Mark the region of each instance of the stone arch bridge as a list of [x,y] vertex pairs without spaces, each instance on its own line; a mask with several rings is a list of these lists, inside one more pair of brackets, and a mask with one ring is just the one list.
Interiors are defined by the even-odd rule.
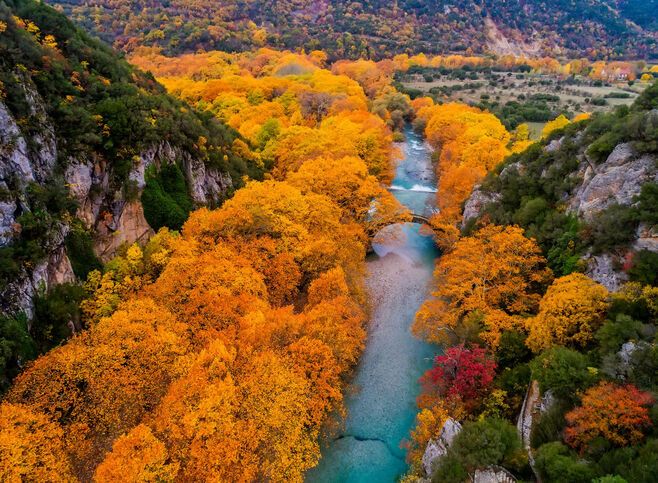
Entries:
[[411,214],[412,218],[411,223],[425,224],[429,225],[429,219],[428,217],[424,215],[418,214],[412,212]]

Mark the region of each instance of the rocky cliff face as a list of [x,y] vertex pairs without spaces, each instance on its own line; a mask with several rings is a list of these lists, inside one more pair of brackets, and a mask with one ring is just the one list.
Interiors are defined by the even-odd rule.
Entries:
[[[58,145],[54,130],[44,108],[44,102],[27,79],[25,84],[25,96],[32,112],[32,118],[38,120],[38,125],[31,128],[29,136],[25,134],[4,103],[0,100],[0,232],[0,247],[11,245],[14,236],[21,228],[17,221],[18,217],[32,209],[27,194],[28,187],[34,183],[45,186],[57,175],[62,175],[72,198],[78,203],[77,216],[94,235],[94,250],[101,260],[110,259],[123,243],[144,242],[154,233],[145,218],[139,197],[146,184],[145,173],[150,166],[160,167],[169,163],[179,162],[187,179],[191,197],[196,205],[214,205],[233,187],[230,176],[208,167],[203,162],[167,142],[162,142],[142,152],[138,159],[134,159],[129,178],[136,189],[129,197],[112,183],[112,167],[100,156],[81,159],[58,160]],[[67,223],[62,222],[46,245],[47,256],[35,266],[22,271],[21,275],[6,286],[0,294],[0,310],[5,313],[24,311],[28,316],[32,316],[32,301],[37,291],[59,283],[70,282],[75,279],[65,246],[65,240],[70,228]]]
[[194,158],[188,153],[164,141],[144,151],[134,162],[128,178],[137,191],[133,195],[133,199],[127,199],[122,190],[113,190],[111,186],[111,169],[103,159],[85,160],[72,160],[65,172],[66,183],[79,206],[77,214],[87,227],[93,229],[96,235],[95,251],[102,260],[107,260],[113,256],[119,246],[125,243],[143,242],[153,235],[153,231],[146,220],[139,196],[146,185],[145,174],[147,169],[153,166],[157,169],[166,164],[177,162],[181,164],[190,190],[190,195],[195,204],[199,206],[216,204],[233,186],[230,176],[211,168],[207,168],[202,161]]
[[[567,176],[571,183],[571,188],[561,194],[560,203],[565,211],[573,214],[586,223],[591,221],[599,214],[613,205],[632,206],[645,183],[658,182],[658,159],[654,155],[636,152],[630,143],[619,143],[604,161],[598,164],[592,161],[586,153],[587,146],[581,146],[576,155],[578,161],[576,169]],[[612,291],[616,290],[629,279],[620,267],[624,264],[623,253],[609,252],[594,254],[588,252],[583,257],[587,275]],[[502,195],[489,185],[476,188],[465,204],[464,209],[462,228],[467,227],[470,220],[476,219],[483,215],[486,210],[501,200]],[[658,227],[644,223],[639,224],[635,238],[630,247],[633,251],[646,250],[658,252]],[[516,161],[502,169],[498,176],[503,182],[507,177],[525,174],[526,166]],[[565,138],[561,138],[552,141],[542,148],[545,153],[554,153],[562,148]],[[549,164],[542,169],[540,178],[545,179],[551,176],[551,170],[557,166]],[[582,134],[576,136],[577,143]]]
[[645,183],[658,180],[658,167],[653,156],[636,154],[632,147],[629,143],[623,143],[616,146],[605,162],[598,165],[590,162],[585,155],[579,166],[578,176],[581,181],[571,196],[569,202],[569,209],[589,221],[596,214],[613,204],[629,205],[633,203],[633,198],[637,196]]

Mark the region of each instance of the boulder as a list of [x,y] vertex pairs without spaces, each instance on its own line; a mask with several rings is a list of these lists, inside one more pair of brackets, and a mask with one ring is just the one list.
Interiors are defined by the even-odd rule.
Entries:
[[48,258],[39,263],[28,273],[23,274],[4,288],[0,294],[0,313],[9,315],[23,312],[30,321],[34,314],[34,297],[39,293],[57,284],[73,282],[75,278],[70,261],[67,255],[65,248],[62,246],[52,252]]
[[38,92],[36,87],[28,76],[22,75],[23,80],[21,84],[24,91],[26,100],[32,117],[32,122],[36,122],[40,128],[33,131],[30,137],[30,159],[35,176],[36,181],[40,183],[44,183],[48,182],[56,165],[58,153],[55,131],[46,110],[44,100]]
[[189,187],[191,196],[194,202],[198,205],[206,205],[213,206],[217,204],[233,186],[232,179],[228,173],[224,174],[214,168],[208,167],[200,160],[188,156],[183,159],[183,164]]
[[96,228],[98,234],[95,249],[97,255],[101,260],[106,261],[112,258],[117,249],[123,244],[131,244],[136,242],[145,243],[154,233],[144,216],[142,204],[138,201],[124,202],[122,201],[115,204],[116,210],[112,213],[107,213],[105,217],[99,221]]
[[560,149],[563,143],[564,137],[550,141],[548,145],[544,148],[546,152],[552,152],[556,151]]
[[15,221],[15,216],[17,208],[16,201],[10,198],[6,200],[0,201],[0,246],[5,246],[12,240],[13,234],[13,229]]
[[0,101],[0,180],[8,185],[18,189],[24,188],[29,183],[35,180],[34,170],[30,161],[27,143],[22,133],[10,112],[4,103]]

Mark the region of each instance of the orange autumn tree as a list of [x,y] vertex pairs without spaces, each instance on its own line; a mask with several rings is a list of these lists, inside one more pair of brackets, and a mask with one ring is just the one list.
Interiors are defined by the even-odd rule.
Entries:
[[[327,197],[314,193],[303,194],[300,190],[285,182],[266,181],[262,183],[251,183],[241,190],[219,210],[213,211],[202,209],[194,213],[184,227],[183,236],[202,241],[204,245],[211,245],[223,241],[235,247],[238,251],[251,254],[248,258],[260,264],[276,253],[286,252],[292,255],[301,273],[301,283],[308,282],[327,270],[339,265],[343,267],[346,273],[358,273],[364,257],[366,241],[362,229],[354,223],[341,223],[341,209]],[[272,241],[273,253],[261,243],[264,239]],[[259,253],[263,258],[253,257]]]
[[581,405],[568,413],[565,417],[568,425],[565,431],[565,441],[572,447],[583,453],[595,439],[602,438],[615,446],[620,447],[638,444],[644,437],[644,432],[652,425],[648,407],[653,404],[654,400],[650,393],[640,391],[634,385],[618,386],[608,382],[603,382],[598,385],[587,390],[582,398]]
[[523,325],[521,315],[531,313],[536,309],[542,288],[550,281],[552,274],[536,242],[523,236],[523,229],[513,226],[504,227],[489,225],[481,229],[472,236],[462,238],[455,245],[453,251],[443,256],[437,263],[434,275],[432,298],[423,304],[416,315],[413,328],[415,334],[435,343],[464,341],[479,323],[483,326],[482,338],[490,347],[496,347],[502,331],[519,328]]
[[359,302],[363,302],[365,298],[361,291],[361,287],[350,288],[350,278],[341,267],[335,267],[321,275],[310,284],[308,291],[308,298],[305,310],[305,334],[323,342],[331,348],[338,364],[344,372],[355,364],[364,345],[366,335],[365,328],[366,315]]
[[157,281],[146,291],[154,300],[185,321],[186,327],[197,342],[203,342],[211,340],[227,329],[233,329],[239,317],[253,310],[266,306],[267,290],[262,277],[252,266],[250,262],[222,243],[207,249],[201,249],[194,242],[186,241],[172,257],[168,266]]
[[[318,432],[328,414],[341,406],[343,376],[356,361],[365,340],[362,280],[365,228],[329,198],[314,192],[303,193],[286,182],[251,183],[218,211],[200,210],[192,215],[181,235],[168,245],[167,265],[156,280],[128,294],[130,298],[110,318],[104,318],[67,344],[41,358],[20,377],[9,396],[53,417],[66,429],[61,439],[79,478],[113,479],[122,461],[134,474],[171,474],[179,464],[178,477],[192,479],[229,479],[234,476],[275,481],[301,481],[304,470],[314,465],[319,457]],[[299,313],[288,307],[278,308],[281,277],[270,271],[277,268],[284,271],[293,266],[299,275],[291,280]],[[134,250],[134,263],[143,259]],[[154,438],[149,436],[141,424],[146,424]],[[147,467],[142,463],[150,458],[155,462]],[[105,455],[115,440],[113,451]],[[215,413],[210,409],[221,403]]]
[[182,463],[180,479],[193,481],[204,480],[238,480],[301,481],[304,470],[315,464],[318,458],[317,435],[319,427],[312,425],[309,419],[309,402],[310,388],[305,376],[295,373],[292,361],[272,350],[255,351],[247,346],[242,357],[216,340],[194,360],[182,378],[173,384],[157,410],[154,425],[156,431],[171,449],[172,456]]
[[371,97],[390,86],[392,68],[385,63],[378,64],[368,61],[337,64],[332,71],[322,68],[321,53],[298,54],[261,48],[258,52],[233,54],[217,52],[191,54],[172,60],[151,51],[139,52],[131,59],[138,65],[151,70],[170,92],[211,112],[242,134],[256,152],[241,152],[244,158],[256,163],[274,162],[273,176],[282,181],[289,171],[296,171],[303,162],[319,157],[333,157],[357,156],[365,161],[370,172],[382,181],[390,181],[392,174],[390,162],[394,152],[391,133],[387,123],[391,116],[390,109],[396,117],[399,103],[388,103],[378,115],[370,113],[365,88]]
[[583,347],[592,340],[596,331],[603,322],[608,306],[607,300],[608,292],[606,288],[581,273],[574,273],[555,280],[549,288],[539,304],[539,311],[537,315],[527,320],[526,324],[529,334],[525,344],[535,352],[539,352],[555,345],[565,345],[579,347]]
[[187,351],[189,340],[184,325],[179,323],[171,314],[147,298],[128,302],[110,317],[105,318],[66,344],[37,359],[28,369],[19,376],[7,395],[8,402],[25,404],[60,424],[64,432],[61,439],[70,457],[76,474],[88,479],[112,440],[136,425],[164,393],[173,376],[172,370],[175,360]]
[[146,481],[173,481],[178,473],[179,464],[169,462],[169,456],[165,445],[154,436],[149,428],[142,424],[134,428],[129,433],[118,438],[114,443],[112,449],[103,462],[97,469],[94,475],[94,481],[98,483],[108,483]]
[[332,70],[335,74],[344,75],[356,81],[361,85],[368,96],[374,98],[376,94],[391,83],[393,71],[390,62],[376,62],[369,60],[360,59],[355,61],[343,60],[337,62],[332,66]]
[[384,226],[397,222],[410,221],[411,217],[407,210],[382,186],[374,176],[368,174],[368,168],[364,161],[357,157],[346,157],[341,159],[329,158],[317,158],[302,165],[297,172],[291,173],[288,180],[291,184],[299,188],[303,193],[312,192],[326,196],[341,207],[345,216],[359,223],[365,227],[368,235],[373,236]]
[[275,165],[271,174],[277,179],[285,179],[289,172],[297,171],[307,161],[322,157],[327,158],[358,157],[364,161],[370,173],[383,182],[390,182],[393,175],[391,160],[397,156],[397,150],[392,147],[392,134],[384,121],[379,117],[365,111],[341,113],[328,117],[316,128],[304,126],[293,126],[282,131],[277,138],[268,143],[263,152],[263,157],[274,160]]
[[437,234],[439,244],[448,250],[457,239],[458,235],[455,225],[461,221],[461,210],[463,202],[469,197],[473,189],[484,177],[490,171],[503,161],[506,156],[527,146],[527,140],[519,138],[516,142],[519,146],[511,145],[511,135],[494,115],[463,104],[453,103],[434,105],[425,98],[412,104],[416,110],[417,118],[416,122],[423,127],[427,140],[439,153],[437,167],[438,186],[437,201],[439,212],[431,221],[432,226]]

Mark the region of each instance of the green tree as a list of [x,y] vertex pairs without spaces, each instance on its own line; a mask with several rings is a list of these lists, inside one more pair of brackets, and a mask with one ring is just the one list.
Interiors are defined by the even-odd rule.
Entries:
[[579,392],[587,388],[596,382],[596,375],[589,367],[589,362],[586,356],[574,350],[558,346],[543,352],[530,362],[533,378],[538,380],[542,391],[551,390],[555,396],[570,401],[576,401]]
[[79,330],[81,326],[79,305],[85,295],[83,287],[76,284],[59,284],[47,291],[43,291],[34,298],[34,315],[31,325],[31,333],[38,346],[40,352],[45,352],[62,342],[72,334],[72,330]]
[[629,278],[633,281],[639,282],[646,285],[658,286],[658,253],[652,252],[648,250],[641,250],[633,256],[633,265],[628,271]]
[[449,449],[447,457],[441,461],[433,476],[433,482],[455,481],[456,475],[469,474],[478,468],[482,468],[492,465],[498,465],[517,470],[523,469],[527,463],[527,457],[522,447],[516,428],[506,420],[495,418],[485,418],[478,421],[472,421],[465,423],[462,430],[456,437]]
[[24,314],[13,317],[4,316],[0,318],[0,391],[4,392],[13,378],[17,375],[23,365],[37,356],[37,348],[35,343],[28,330],[27,319]]
[[162,227],[166,227],[179,231],[193,208],[193,204],[190,198],[184,176],[177,164],[173,163],[161,167],[159,173],[151,169],[147,175],[147,181],[141,199],[144,209],[144,214],[151,227],[156,231]]
[[559,442],[552,442],[543,445],[536,451],[535,458],[535,468],[539,473],[543,481],[555,483],[590,483],[596,475],[594,470],[587,462],[578,460],[570,451],[566,446]]
[[614,320],[607,320],[601,328],[597,332],[595,336],[599,344],[599,350],[602,355],[618,352],[622,344],[632,339],[639,339],[643,324],[627,315],[623,314],[618,314]]

